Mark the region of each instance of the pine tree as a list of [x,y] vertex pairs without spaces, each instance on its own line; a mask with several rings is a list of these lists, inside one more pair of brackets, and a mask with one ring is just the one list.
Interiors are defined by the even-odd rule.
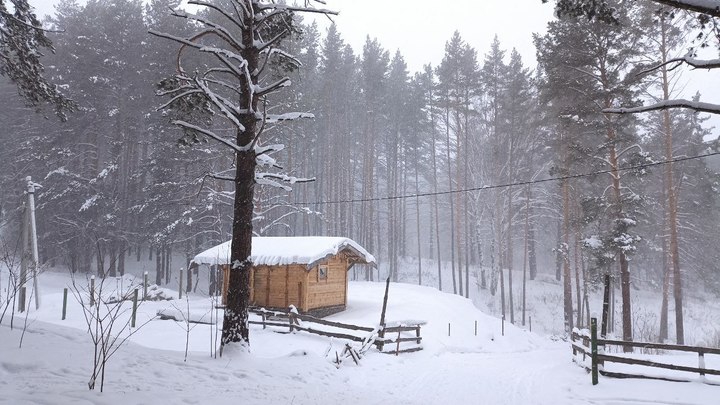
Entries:
[[[266,97],[291,83],[289,77],[275,78],[265,70],[269,63],[282,63],[289,67],[297,67],[297,61],[279,48],[281,41],[293,33],[293,12],[315,12],[329,14],[327,10],[313,8],[306,1],[305,6],[291,6],[258,0],[233,0],[231,5],[206,5],[213,17],[225,23],[227,27],[208,19],[173,10],[174,16],[196,22],[205,29],[186,38],[156,31],[150,33],[179,43],[177,87],[164,93],[171,97],[169,104],[184,98],[200,96],[201,102],[210,106],[234,132],[233,137],[226,137],[212,128],[202,127],[182,119],[172,121],[182,129],[191,130],[197,139],[209,138],[226,146],[234,154],[235,174],[229,178],[235,184],[231,250],[231,268],[223,323],[222,346],[237,342],[248,344],[248,305],[250,290],[251,247],[252,243],[255,183],[280,186],[281,181],[296,181],[291,177],[269,173],[256,173],[256,167],[276,166],[272,154],[282,149],[276,145],[265,145],[261,138],[266,124],[301,118],[307,114],[269,114],[265,106]],[[181,57],[187,48],[212,56],[217,66],[183,66]],[[199,40],[210,34],[220,42],[215,46],[207,46]]]
[[27,0],[0,0],[0,75],[8,78],[16,85],[18,92],[29,106],[38,107],[44,103],[48,103],[53,106],[57,115],[63,120],[67,118],[66,114],[74,109],[74,103],[70,100],[54,85],[45,77],[45,69],[41,61],[44,52],[55,52],[52,43]]

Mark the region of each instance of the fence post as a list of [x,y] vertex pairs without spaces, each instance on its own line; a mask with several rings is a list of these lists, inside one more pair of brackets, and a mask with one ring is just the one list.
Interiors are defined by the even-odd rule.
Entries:
[[294,332],[294,326],[293,328],[295,314],[293,312],[289,312],[288,314],[289,326],[289,330],[291,333]]
[[183,283],[183,276],[184,270],[181,268],[179,272],[179,299],[182,299]]
[[138,289],[136,288],[134,289],[133,298],[133,305],[131,321],[131,327],[134,328],[136,324],[136,314],[137,310],[138,294]]
[[68,288],[64,288],[63,293],[63,299],[62,316],[62,320],[65,320],[66,318],[67,306],[67,302]]
[[421,343],[421,338],[420,325],[417,325],[416,330],[416,336],[417,338],[416,343],[419,344]]
[[398,334],[396,348],[396,356],[398,356],[400,351],[400,344],[401,332],[402,331],[398,330]]
[[20,289],[18,296],[18,312],[22,313],[23,312],[25,311],[26,299],[26,287],[23,285]]
[[95,304],[95,277],[93,274],[90,279],[90,305],[92,308]]
[[451,325],[452,324],[448,323],[448,335],[450,338],[451,334]]
[[477,336],[477,321],[475,321],[474,324],[474,335]]
[[504,335],[504,331],[505,315],[502,315],[501,322],[501,333],[503,337]]
[[529,331],[532,332],[532,316],[529,316]]
[[597,386],[598,382],[598,363],[597,330],[597,318],[591,318],[591,359],[592,365],[591,369],[592,379],[592,384]]
[[148,272],[146,271],[145,270],[144,275],[143,288],[144,286],[143,295],[143,301],[147,300],[148,282]]
[[699,357],[698,361],[699,361],[698,366],[701,370],[700,372],[700,376],[704,378],[705,374],[703,370],[705,369],[705,362],[704,353],[703,351],[699,351],[698,353]]

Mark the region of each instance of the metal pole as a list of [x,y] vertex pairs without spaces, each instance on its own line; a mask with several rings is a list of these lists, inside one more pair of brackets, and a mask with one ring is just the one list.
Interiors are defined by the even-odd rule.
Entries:
[[27,302],[26,295],[26,289],[25,285],[28,280],[28,251],[30,243],[29,240],[29,215],[27,205],[25,202],[23,206],[21,234],[22,240],[21,263],[19,283],[20,293],[18,304],[18,311],[21,313],[25,311]]
[[39,309],[40,305],[40,294],[38,289],[37,274],[37,269],[39,265],[39,257],[37,239],[37,234],[35,214],[35,205],[34,196],[36,184],[32,182],[31,177],[26,177],[27,184],[28,202],[30,222],[30,239],[32,250],[33,265],[32,269],[35,300],[36,309]]

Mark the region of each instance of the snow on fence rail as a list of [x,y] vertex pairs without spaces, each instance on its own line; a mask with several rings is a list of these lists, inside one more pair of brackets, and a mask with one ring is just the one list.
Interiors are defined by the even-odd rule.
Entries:
[[[593,375],[593,385],[597,384],[597,373],[607,377],[651,379],[678,382],[687,382],[698,381],[693,379],[667,376],[654,376],[642,374],[635,374],[605,371],[603,367],[605,363],[617,363],[642,366],[700,374],[700,382],[713,385],[720,385],[714,381],[708,381],[703,377],[710,375],[720,376],[720,370],[707,368],[705,364],[705,354],[720,355],[720,349],[715,348],[643,342],[637,342],[598,338],[596,321],[593,317],[590,331],[574,329],[571,336],[572,341],[573,359]],[[673,351],[698,353],[698,367],[693,367],[606,354],[604,352],[605,346],[619,346],[637,348]],[[588,355],[592,361],[589,368],[584,361]],[[580,362],[576,361],[578,354],[582,354],[583,358]],[[598,346],[604,348],[599,351]]]
[[[249,312],[260,317],[260,320],[250,320],[248,324],[260,325],[265,329],[269,326],[273,327],[288,328],[289,332],[301,331],[322,336],[338,338],[366,344],[375,345],[380,352],[391,354],[407,353],[422,350],[421,326],[426,323],[422,321],[412,321],[394,322],[376,328],[361,326],[326,320],[307,315],[299,314],[292,306],[288,311],[268,310],[264,308],[252,307]],[[315,324],[331,328],[361,332],[366,332],[366,336],[360,336],[353,334],[312,327],[307,324]],[[405,348],[400,347],[400,343],[413,343],[413,346]],[[392,351],[383,351],[384,347],[395,344]],[[402,336],[403,332],[414,332],[413,336]]]

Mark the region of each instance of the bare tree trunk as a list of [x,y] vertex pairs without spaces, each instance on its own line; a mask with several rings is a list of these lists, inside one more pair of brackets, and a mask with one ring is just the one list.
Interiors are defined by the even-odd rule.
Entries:
[[442,272],[441,265],[442,257],[441,252],[440,237],[439,214],[438,189],[437,166],[435,135],[435,127],[434,114],[431,113],[431,127],[433,135],[431,141],[432,166],[433,170],[433,187],[434,193],[433,197],[435,234],[435,243],[437,251],[437,261],[438,283],[438,289],[442,292]]
[[420,191],[419,184],[418,167],[420,158],[417,153],[418,148],[416,148],[415,160],[414,169],[415,167],[414,175],[415,187],[416,199],[415,203],[416,207],[416,222],[417,244],[418,266],[418,284],[422,286],[422,261],[421,238],[420,213],[420,202],[419,195]]
[[528,254],[529,224],[529,205],[530,207],[529,200],[529,184],[527,184],[525,192],[526,199],[525,214],[525,227],[524,244],[523,267],[522,301],[522,326],[526,326],[526,296],[527,276]]
[[158,251],[155,256],[156,272],[156,277],[155,284],[159,286],[162,285],[163,275],[163,268],[161,255],[159,254],[160,250],[159,248]]
[[512,200],[512,187],[508,187],[507,192],[507,213],[508,217],[507,230],[507,256],[508,282],[508,291],[510,319],[510,322],[514,324],[513,280],[512,278],[513,266],[513,258],[512,227],[513,223]]
[[117,277],[117,246],[115,241],[109,241],[109,264],[108,277]]
[[120,248],[118,260],[118,271],[120,275],[120,276],[124,276],[125,272],[125,260],[126,256],[125,252],[127,244],[124,241],[120,243]]
[[452,166],[450,150],[450,110],[449,105],[446,105],[445,117],[446,133],[446,150],[448,177],[448,184],[450,193],[448,195],[450,206],[450,222],[451,228],[450,232],[451,238],[451,270],[453,285],[453,293],[458,294],[458,289],[455,271],[455,247],[456,243],[455,236],[455,224],[454,220],[455,216],[455,210],[454,201],[452,193],[452,186],[453,182],[452,175]]
[[[677,191],[674,184],[673,165],[672,161],[673,155],[673,135],[671,123],[670,114],[668,110],[663,110],[663,127],[665,134],[665,158],[667,163],[665,166],[665,182],[668,200],[671,260],[673,272],[673,289],[675,301],[676,327],[676,342],[680,345],[684,344],[683,300],[681,271],[680,266],[677,219],[678,210],[677,205]],[[664,15],[661,19],[662,26],[661,33],[661,42],[663,62],[667,62],[666,23]],[[669,83],[667,66],[663,65],[662,70],[663,100],[669,100],[670,96],[669,91]]]
[[[255,152],[251,147],[250,150],[238,151],[236,155],[235,196],[233,211],[232,237],[231,248],[231,268],[229,272],[229,280],[221,341],[223,346],[232,342],[238,342],[249,345],[248,309],[250,293],[250,272],[252,265],[252,223],[254,204],[253,200],[254,194],[256,158]],[[257,132],[257,122],[254,114],[243,114],[240,119],[245,130],[238,130],[237,137],[237,145],[250,145]],[[245,51],[243,55],[248,62],[248,69],[252,72],[258,68],[258,56],[251,51]],[[241,98],[241,109],[257,111],[258,101],[255,97],[251,101]],[[243,32],[243,43],[253,43],[253,37],[251,32]],[[252,83],[244,83],[249,88]]]
[[577,316],[576,325],[579,327],[584,324],[583,321],[582,298],[583,296],[581,289],[580,270],[580,244],[581,230],[579,225],[576,225],[576,229],[574,233],[575,238],[574,249],[575,276],[576,292],[576,302]]
[[669,258],[671,254],[668,241],[669,237],[669,217],[667,191],[667,175],[665,174],[662,178],[663,214],[663,225],[661,238],[662,242],[662,296],[660,313],[659,342],[663,343],[667,341],[669,333],[668,316],[669,298],[670,280],[672,275],[672,271],[670,267]]
[[165,283],[169,285],[171,281],[172,269],[172,248],[169,244],[163,251],[164,263]]
[[[558,249],[555,255],[555,266],[556,268],[555,277],[557,281],[562,281],[563,263],[563,259],[561,251]],[[562,243],[562,237],[563,217],[558,219],[556,230],[556,246],[560,247]]]
[[563,284],[564,310],[565,332],[571,332],[573,328],[573,307],[572,298],[571,275],[570,265],[568,256],[569,248],[570,218],[569,180],[566,179],[562,181],[563,209],[563,243],[562,250]]

